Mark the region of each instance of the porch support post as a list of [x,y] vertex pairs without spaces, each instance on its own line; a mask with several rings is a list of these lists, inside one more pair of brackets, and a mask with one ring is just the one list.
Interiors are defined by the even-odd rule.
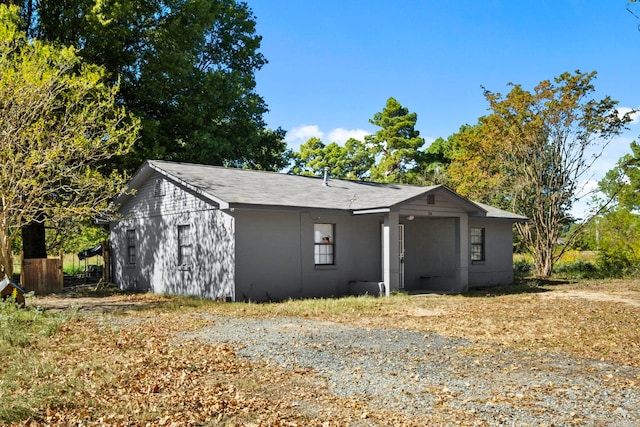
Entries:
[[383,247],[383,279],[385,287],[385,293],[387,297],[393,292],[399,290],[399,276],[400,272],[399,247],[399,216],[398,212],[389,212],[384,216],[383,237],[382,241]]
[[456,292],[467,292],[469,283],[469,262],[470,254],[469,239],[468,216],[463,213],[456,221],[456,250],[457,256],[455,277],[456,275]]

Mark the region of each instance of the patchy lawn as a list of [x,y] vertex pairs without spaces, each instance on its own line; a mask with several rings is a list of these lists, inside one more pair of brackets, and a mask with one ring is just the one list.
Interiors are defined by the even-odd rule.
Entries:
[[[388,298],[368,297],[295,301],[267,304],[221,303],[198,299],[142,294],[126,295],[103,290],[97,293],[86,291],[28,301],[29,315],[0,335],[0,423],[16,425],[280,425],[284,426],[307,425],[412,425],[416,422],[386,408],[371,408],[363,399],[334,396],[312,369],[284,370],[275,365],[251,361],[237,355],[238,349],[228,344],[179,338],[183,332],[196,332],[211,324],[211,315],[238,317],[296,317],[373,328],[401,328],[467,339],[474,343],[473,351],[481,353],[496,345],[517,350],[558,354],[580,359],[592,359],[640,368],[640,283],[633,281],[584,282],[572,284],[527,281],[512,287],[494,288],[457,296],[399,295]],[[439,406],[430,409],[430,424],[482,425],[473,414]],[[619,385],[637,389],[636,378]]]

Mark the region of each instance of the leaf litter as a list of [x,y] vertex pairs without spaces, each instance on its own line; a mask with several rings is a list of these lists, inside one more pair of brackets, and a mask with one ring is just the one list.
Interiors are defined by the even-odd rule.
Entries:
[[[277,305],[216,304],[165,310],[168,296],[133,295],[98,298],[94,309],[85,307],[82,318],[65,324],[58,333],[25,349],[21,380],[5,378],[11,370],[7,361],[0,362],[0,414],[12,425],[107,425],[130,426],[163,425],[293,426],[462,425],[512,425],[521,410],[527,410],[531,425],[616,425],[615,420],[638,420],[637,406],[615,404],[637,401],[640,380],[634,367],[640,366],[637,329],[639,308],[621,301],[548,295],[574,291],[576,284],[537,294],[502,295],[489,298],[452,296],[433,298],[402,297],[363,302],[367,309],[338,307],[333,313],[324,308],[304,318],[320,322],[305,324],[305,337],[295,339],[282,349],[271,349],[275,353],[303,348],[323,357],[334,356],[342,363],[358,357],[357,350],[339,351],[336,338],[324,339],[313,331],[342,324],[359,329],[396,329],[373,352],[382,353],[408,331],[466,340],[468,345],[450,347],[424,346],[421,356],[402,361],[405,365],[387,373],[391,379],[407,371],[411,382],[422,386],[418,394],[410,388],[386,390],[391,395],[412,399],[421,393],[429,403],[418,409],[419,416],[372,398],[372,393],[337,393],[331,376],[312,363],[284,363],[269,357],[249,357],[244,353],[249,345],[233,339],[205,342],[200,337],[184,335],[200,333],[228,318],[253,319],[283,318],[282,331],[295,331],[300,317],[291,316],[289,303]],[[433,381],[412,367],[428,366],[433,354],[442,358],[441,370],[447,370],[456,381],[452,383]],[[635,283],[585,286],[579,289],[639,299]],[[477,374],[507,386],[482,396],[466,393],[478,382]],[[353,363],[351,372],[341,371],[346,381],[363,383],[367,372]],[[564,411],[555,421],[546,422],[549,409],[556,401],[565,401]],[[609,418],[593,418],[590,408],[609,414]],[[524,386],[519,379],[534,380]]]

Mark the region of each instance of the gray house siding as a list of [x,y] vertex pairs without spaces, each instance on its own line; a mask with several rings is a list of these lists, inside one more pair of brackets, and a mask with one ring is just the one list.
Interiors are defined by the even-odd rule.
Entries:
[[[112,225],[111,241],[114,264],[114,279],[122,288],[153,291],[159,293],[194,295],[212,298],[234,298],[233,278],[235,273],[234,254],[234,218],[167,180],[161,180],[162,190],[158,195],[156,184],[161,177],[155,176],[138,189],[136,196],[126,205],[121,208],[123,219]],[[181,225],[188,227],[183,249],[189,260],[180,265],[178,229]],[[128,230],[135,232],[135,262],[130,263],[129,254]]]
[[492,220],[470,219],[469,224],[469,228],[477,227],[485,229],[485,261],[471,262],[469,268],[469,285],[477,287],[498,284],[508,284],[513,282],[513,227],[512,222],[501,220]]
[[[238,300],[279,300],[288,298],[337,296],[349,293],[349,283],[356,281],[380,281],[381,270],[380,261],[380,219],[375,217],[357,218],[342,212],[326,212],[236,209],[234,214],[236,222],[236,295]],[[333,224],[335,228],[335,259],[333,265],[315,265],[314,256],[314,223]]]
[[236,223],[236,239],[235,254],[236,270],[235,279],[237,300],[252,300],[259,301],[271,299],[279,299],[289,295],[293,297],[300,294],[298,287],[301,276],[299,267],[301,254],[298,220],[297,212],[267,211],[244,211],[237,208],[234,214]]
[[[527,218],[464,199],[444,186],[419,187],[394,184],[331,180],[324,186],[322,179],[256,171],[160,161],[147,161],[128,184],[132,191],[118,196],[120,219],[110,224],[114,281],[122,288],[227,299],[260,301],[293,298],[338,296],[364,292],[377,293],[381,281],[387,294],[400,289],[445,292],[465,292],[469,287],[512,282],[512,224]],[[475,227],[484,228],[484,260],[471,261],[471,232]],[[316,239],[314,224],[330,224],[331,243]],[[314,251],[316,244],[320,250],[334,249],[332,260],[318,266]],[[399,244],[402,226],[404,230],[404,251]],[[327,237],[323,229],[320,239]]]

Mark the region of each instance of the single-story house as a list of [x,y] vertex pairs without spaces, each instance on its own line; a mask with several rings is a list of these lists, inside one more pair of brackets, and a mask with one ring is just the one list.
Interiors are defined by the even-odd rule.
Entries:
[[525,217],[468,200],[442,185],[424,187],[287,175],[279,173],[162,161],[147,161],[133,176],[126,191],[117,198],[120,217],[109,225],[114,282],[122,288],[241,301],[281,300],[291,298],[339,296],[350,294],[421,290],[439,292],[466,292],[470,286],[511,283],[513,279],[512,255],[513,251],[512,232],[514,222],[525,221]]

